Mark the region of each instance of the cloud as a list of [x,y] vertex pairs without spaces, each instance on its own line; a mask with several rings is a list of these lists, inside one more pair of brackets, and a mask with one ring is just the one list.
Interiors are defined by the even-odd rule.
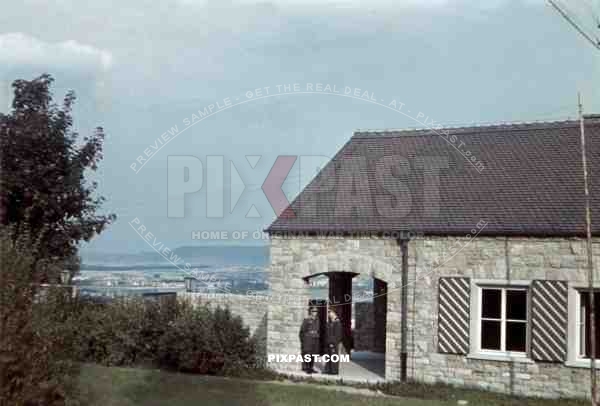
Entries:
[[34,66],[71,67],[98,69],[105,71],[109,70],[113,64],[113,56],[109,51],[96,48],[90,45],[84,44],[74,40],[70,40],[62,42],[47,42],[19,32],[0,34],[0,64],[21,66],[26,65]]

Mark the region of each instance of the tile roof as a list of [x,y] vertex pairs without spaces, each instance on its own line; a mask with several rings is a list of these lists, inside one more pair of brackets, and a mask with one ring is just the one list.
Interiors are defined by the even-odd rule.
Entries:
[[[477,229],[480,235],[503,236],[513,235],[530,236],[585,236],[585,209],[579,121],[557,121],[553,122],[493,125],[477,127],[413,130],[356,131],[353,136],[278,218],[267,228],[267,232],[376,232],[407,231],[428,235],[466,235]],[[591,179],[590,188],[593,234],[600,236],[600,118],[594,116],[585,120],[588,167]],[[486,225],[478,230],[477,223]]]

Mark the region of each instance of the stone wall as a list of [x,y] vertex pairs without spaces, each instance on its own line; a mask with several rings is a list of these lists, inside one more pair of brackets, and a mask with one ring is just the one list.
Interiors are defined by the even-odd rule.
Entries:
[[[332,238],[322,239],[316,238],[292,239],[273,237],[271,241],[271,267],[269,271],[269,280],[271,291],[268,316],[268,325],[267,352],[275,354],[300,354],[300,345],[298,335],[301,323],[306,314],[307,306],[310,296],[308,286],[302,278],[324,272],[354,272],[380,279],[388,283],[386,339],[386,379],[399,379],[400,363],[400,297],[399,293],[401,262],[400,248],[395,240],[383,239],[352,239]],[[293,370],[299,371],[301,367],[299,363],[288,364],[272,363],[271,368],[284,371]],[[362,300],[355,296],[354,300]]]
[[[585,240],[508,238],[477,238],[469,242],[466,238],[434,238],[428,237],[414,240],[409,243],[409,361],[409,377],[423,382],[443,382],[451,384],[471,386],[501,392],[523,395],[549,397],[578,397],[589,396],[589,369],[573,367],[562,364],[527,362],[512,362],[477,359],[470,357],[437,353],[438,278],[442,276],[463,276],[475,279],[517,280],[530,281],[535,279],[568,280],[572,290],[574,285],[583,286],[587,283]],[[600,282],[600,244],[595,240],[594,245],[595,279]],[[440,265],[431,267],[437,257],[440,261]]]
[[[496,238],[480,237],[474,239],[443,237],[425,237],[412,240],[408,246],[409,279],[408,284],[408,375],[410,379],[431,383],[440,382],[520,395],[550,397],[578,397],[589,396],[589,369],[572,363],[573,351],[569,352],[569,361],[565,363],[541,363],[530,360],[510,361],[477,357],[473,353],[468,356],[439,354],[437,345],[438,281],[440,277],[464,276],[476,280],[493,280],[502,284],[506,281],[531,281],[536,279],[569,280],[570,304],[576,287],[584,287],[587,283],[585,240],[575,239]],[[299,354],[300,350],[298,333],[310,297],[304,277],[326,272],[355,272],[387,282],[387,313],[385,349],[386,355],[385,380],[395,381],[400,379],[400,332],[401,298],[400,294],[401,252],[395,240],[373,239],[308,238],[300,239],[273,238],[271,248],[271,265],[269,277],[272,295],[269,300],[267,349],[269,353]],[[595,279],[600,282],[600,240],[594,240]],[[275,370],[298,370],[300,365],[271,364]],[[571,337],[576,328],[570,319],[569,329]],[[369,342],[374,339],[362,335],[359,342]],[[355,314],[373,311],[359,308]]]
[[204,304],[210,307],[225,307],[229,308],[232,314],[241,317],[244,323],[249,329],[252,336],[258,340],[258,351],[259,357],[266,360],[267,328],[267,298],[248,295],[217,293],[216,294],[206,293],[181,292],[177,294],[180,299],[189,300],[196,305],[200,304]]

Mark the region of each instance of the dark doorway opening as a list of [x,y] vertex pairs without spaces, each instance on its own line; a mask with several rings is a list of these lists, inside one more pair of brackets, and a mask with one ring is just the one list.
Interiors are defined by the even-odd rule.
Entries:
[[348,272],[333,272],[329,274],[329,306],[333,308],[337,315],[341,323],[343,332],[342,344],[347,354],[351,354],[351,350],[354,348],[352,330],[352,308],[353,304],[352,287],[352,279],[359,274]]
[[319,328],[320,346],[319,344],[320,351],[320,355],[324,355],[326,350],[326,345],[325,340],[326,334],[327,312],[327,301],[323,299],[309,299],[309,313],[312,308],[316,308],[318,310]]
[[[348,354],[351,362],[340,364],[340,374],[336,376],[350,381],[365,381],[378,382],[384,379],[385,373],[386,322],[387,316],[387,283],[383,280],[365,275],[360,283],[355,280],[360,274],[353,272],[345,272],[337,271],[318,273],[303,278],[311,291],[312,298],[308,301],[309,307],[317,308],[320,323],[321,349],[321,355],[325,354],[326,349],[324,341],[326,335],[327,317],[327,309],[334,309],[342,325],[343,334],[342,345],[340,355]],[[359,314],[360,328],[356,337],[356,318]],[[322,372],[324,365],[317,364],[316,368]],[[360,305],[360,313],[355,309]]]

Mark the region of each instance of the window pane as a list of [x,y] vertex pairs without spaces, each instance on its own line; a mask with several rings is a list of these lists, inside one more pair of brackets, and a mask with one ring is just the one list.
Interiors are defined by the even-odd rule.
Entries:
[[586,343],[587,340],[585,339],[586,329],[587,320],[586,319],[587,315],[586,314],[586,308],[583,304],[580,309],[580,326],[579,324],[580,344],[579,354],[580,356],[584,356],[587,354],[586,349],[587,348]]
[[507,304],[506,315],[507,319],[518,320],[527,320],[527,291],[521,290],[523,291],[507,290],[506,293],[506,300]]
[[501,340],[501,322],[497,321],[482,321],[481,334],[481,348],[491,350],[500,350],[501,348],[500,344]]
[[482,289],[482,318],[492,318],[501,319],[501,290],[493,289]]
[[[580,337],[581,349],[585,356],[589,358],[591,354],[590,327],[587,317],[589,317],[589,292],[581,292],[581,308],[582,315],[586,315],[585,320],[581,320],[582,324],[581,332],[583,333],[584,337]],[[596,292],[594,295],[595,331],[596,357],[600,352],[600,293]]]
[[588,318],[589,306],[588,301],[589,297],[587,292],[580,292],[580,301],[581,305],[580,312],[580,321],[581,325],[580,334],[580,355],[587,357],[590,355],[588,351],[590,347],[589,336],[589,329]]
[[506,351],[525,352],[526,350],[526,323],[512,322],[507,322],[506,329]]

